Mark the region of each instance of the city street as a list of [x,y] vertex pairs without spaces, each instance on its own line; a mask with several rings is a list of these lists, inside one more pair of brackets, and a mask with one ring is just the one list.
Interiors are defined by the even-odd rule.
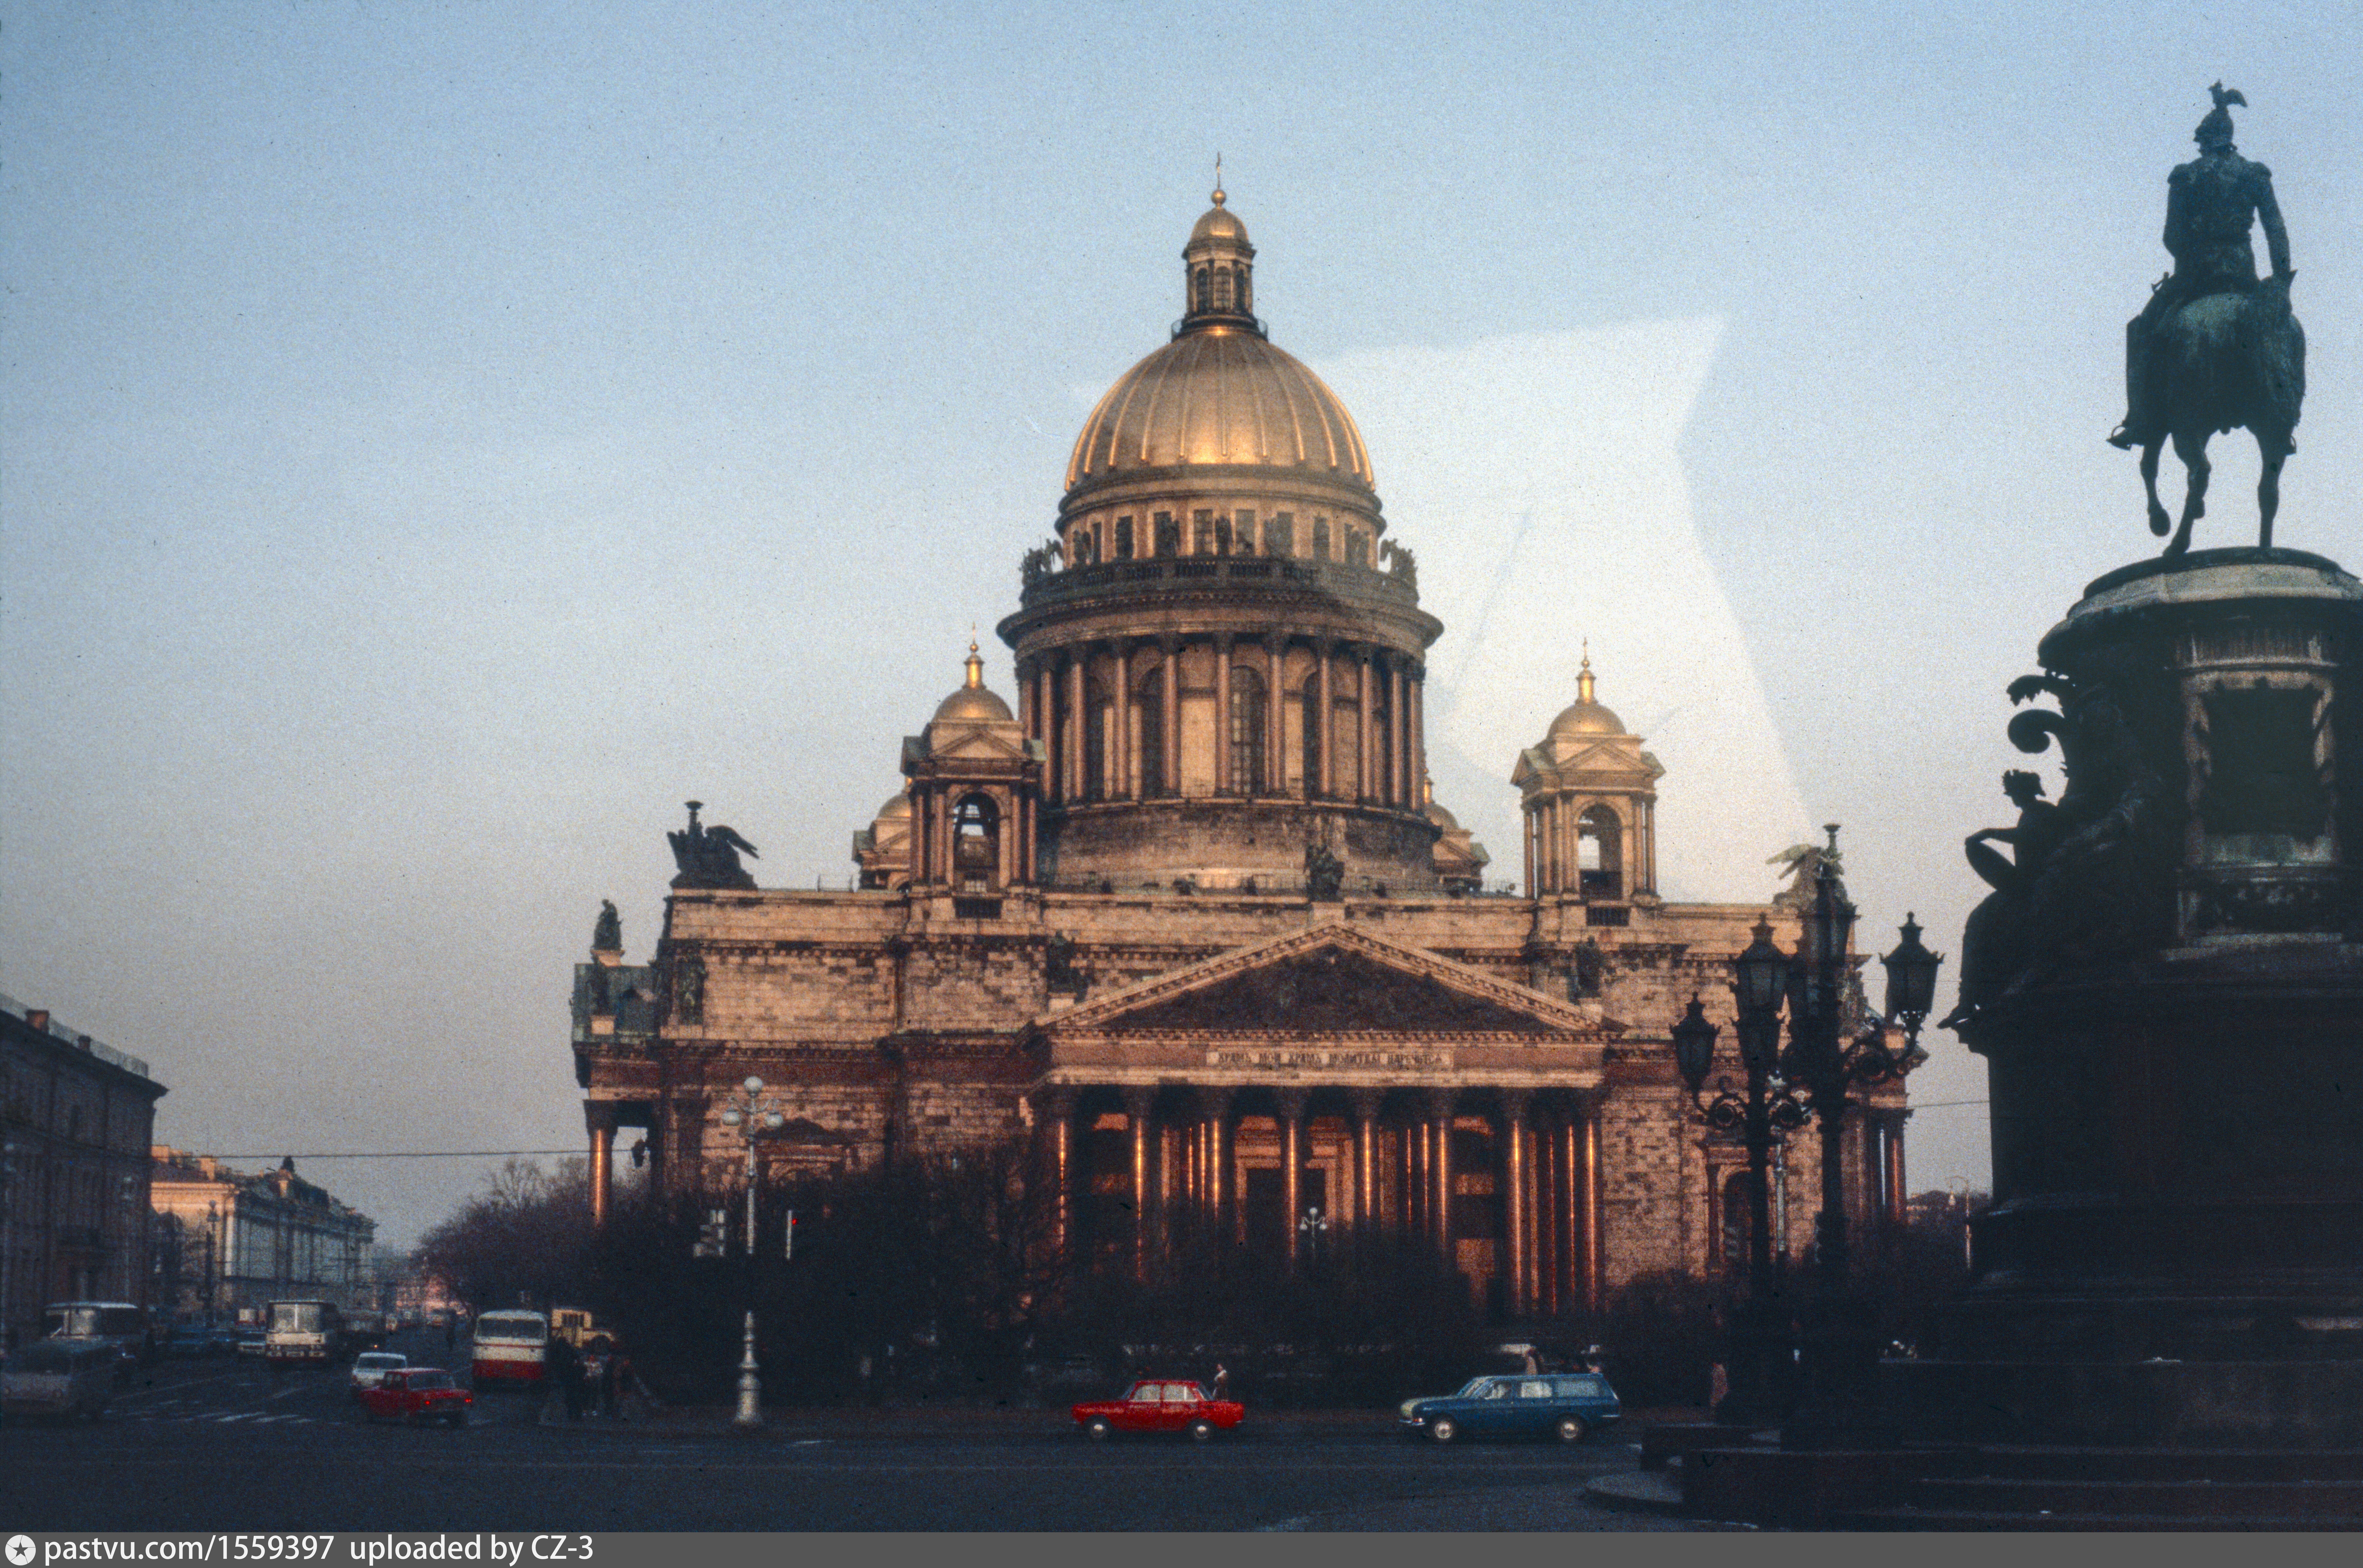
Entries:
[[[669,1412],[649,1422],[540,1426],[536,1398],[489,1393],[464,1431],[364,1423],[345,1392],[346,1369],[285,1372],[220,1359],[159,1365],[142,1373],[101,1422],[68,1427],[12,1423],[0,1431],[0,1529],[338,1530],[1683,1529],[1679,1521],[1595,1509],[1581,1499],[1585,1478],[1632,1465],[1631,1451],[1614,1440],[1568,1450],[1521,1443],[1439,1450],[1400,1441],[1381,1411],[1359,1423],[1270,1415],[1229,1441],[1084,1442],[1059,1411],[977,1413],[971,1436],[956,1410],[913,1419],[823,1411],[777,1412],[760,1436],[740,1437],[715,1411]],[[454,1364],[439,1335],[405,1334],[390,1345],[422,1364]]]

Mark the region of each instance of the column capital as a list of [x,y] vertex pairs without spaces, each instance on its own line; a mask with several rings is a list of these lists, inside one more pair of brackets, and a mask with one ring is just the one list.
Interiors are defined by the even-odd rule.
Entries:
[[1128,1118],[1137,1121],[1147,1118],[1156,1097],[1155,1086],[1138,1085],[1127,1085],[1121,1088],[1121,1096]]
[[1177,655],[1185,639],[1178,634],[1168,632],[1157,634],[1152,639],[1162,654],[1170,658]]
[[1514,1088],[1499,1090],[1500,1100],[1503,1115],[1512,1121],[1523,1123],[1529,1120],[1529,1114],[1534,1097],[1532,1091],[1525,1088]]
[[1347,1090],[1348,1100],[1357,1121],[1366,1122],[1377,1120],[1386,1092],[1379,1088],[1359,1087]]
[[1304,1119],[1310,1099],[1310,1089],[1300,1087],[1288,1087],[1276,1089],[1274,1094],[1284,1117],[1292,1121],[1301,1122]]
[[1070,1118],[1074,1114],[1080,1093],[1074,1085],[1060,1084],[1048,1087],[1038,1091],[1037,1098],[1044,1110],[1057,1119]]
[[1234,1089],[1226,1086],[1194,1085],[1193,1089],[1196,1099],[1203,1114],[1211,1120],[1220,1120],[1227,1114],[1235,1095]]
[[1458,1103],[1459,1092],[1455,1088],[1429,1087],[1421,1090],[1422,1101],[1431,1119],[1445,1120],[1453,1115]]

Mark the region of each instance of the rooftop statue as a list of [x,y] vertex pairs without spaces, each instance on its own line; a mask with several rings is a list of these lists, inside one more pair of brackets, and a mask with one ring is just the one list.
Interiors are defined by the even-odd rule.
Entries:
[[[2169,516],[2158,500],[2156,480],[2160,447],[2169,437],[2188,473],[2185,507],[2163,555],[2175,558],[2188,551],[2193,523],[2203,514],[2210,468],[2204,450],[2211,434],[2245,426],[2254,434],[2260,448],[2259,547],[2270,547],[2280,468],[2291,451],[2303,392],[2303,333],[2290,307],[2291,251],[2267,167],[2240,156],[2234,145],[2230,105],[2247,106],[2243,95],[2218,83],[2211,89],[2215,106],[2193,132],[2202,156],[2172,171],[2163,241],[2175,264],[2126,330],[2127,415],[2110,441],[2125,449],[2139,447],[2151,531],[2161,537],[2169,532]],[[2259,282],[2250,238],[2252,222],[2265,231],[2271,273]]]
[[679,868],[671,885],[676,888],[716,888],[753,889],[756,883],[738,860],[739,852],[760,857],[756,847],[726,825],[701,826],[698,816],[703,801],[688,801],[689,823],[685,831],[669,832],[667,836]]

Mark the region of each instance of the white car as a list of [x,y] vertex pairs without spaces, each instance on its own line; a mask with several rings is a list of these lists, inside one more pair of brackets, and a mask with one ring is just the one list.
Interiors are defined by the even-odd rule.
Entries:
[[358,1401],[364,1390],[381,1387],[389,1373],[408,1366],[407,1358],[403,1354],[381,1352],[362,1352],[355,1357],[349,1379],[351,1397]]

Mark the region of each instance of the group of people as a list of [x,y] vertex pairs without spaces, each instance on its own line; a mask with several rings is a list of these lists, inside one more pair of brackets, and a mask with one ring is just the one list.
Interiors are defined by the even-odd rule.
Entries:
[[636,1384],[627,1355],[606,1335],[595,1335],[579,1349],[571,1341],[553,1335],[547,1346],[544,1375],[553,1403],[562,1401],[566,1420],[579,1420],[585,1415],[624,1419],[627,1397]]

